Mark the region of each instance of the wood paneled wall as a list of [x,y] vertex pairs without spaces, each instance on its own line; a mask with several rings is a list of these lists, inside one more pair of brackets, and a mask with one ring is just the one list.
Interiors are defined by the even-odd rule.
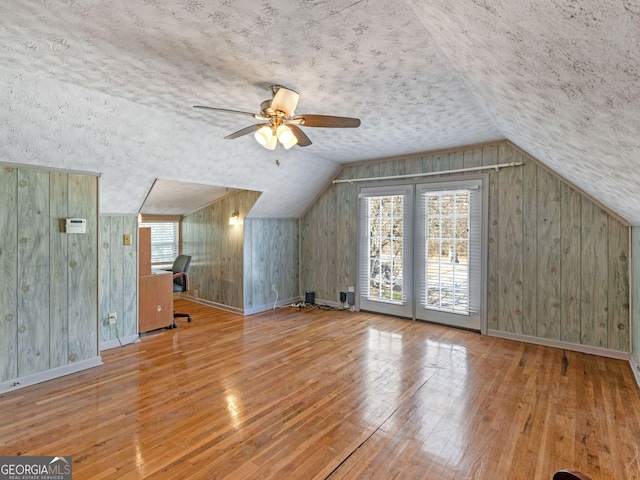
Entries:
[[229,225],[229,219],[234,211],[239,211],[239,218],[243,219],[260,196],[260,192],[248,191],[240,191],[184,217],[182,223],[182,253],[193,256],[189,273],[191,294],[207,301],[241,310],[244,308],[243,283],[244,256],[243,249],[243,225]]
[[[93,358],[98,355],[97,338],[97,222],[97,177],[5,166],[0,169],[0,382],[27,376],[58,367]],[[87,218],[87,234],[64,234],[64,219],[68,217]]]
[[[138,287],[137,260],[138,229],[137,216],[99,216],[99,281],[98,296],[99,300],[98,319],[100,338],[100,342],[125,338],[137,335],[138,329],[137,309],[138,305],[137,297]],[[108,314],[113,312],[117,314],[117,321],[115,325],[110,325],[108,321]],[[132,238],[132,245],[124,245],[124,234],[130,234]]]
[[265,310],[272,307],[276,301],[276,293],[271,290],[272,285],[276,286],[279,301],[287,302],[299,297],[300,293],[299,284],[299,221],[292,219],[246,219],[244,225],[244,305],[245,313],[252,313]]
[[[490,145],[345,167],[337,177],[341,179],[410,174],[523,161],[525,166],[486,171],[490,174],[488,242],[487,315],[489,330],[542,338],[626,352],[630,351],[629,302],[629,228],[506,141]],[[301,253],[300,280],[302,288],[315,290],[317,299],[337,302],[340,291],[357,284],[357,184],[330,184],[301,220]]]
[[[631,283],[632,287],[632,331],[633,335],[632,342],[632,353],[635,366],[640,369],[640,227],[634,226],[632,229],[631,258],[632,268],[632,279]],[[634,372],[640,384],[640,371]]]

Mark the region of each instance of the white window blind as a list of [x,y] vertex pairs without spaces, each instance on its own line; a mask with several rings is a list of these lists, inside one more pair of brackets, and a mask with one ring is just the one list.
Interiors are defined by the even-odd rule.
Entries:
[[411,276],[406,271],[406,264],[409,252],[406,240],[412,241],[410,225],[411,221],[410,210],[406,201],[408,192],[406,188],[391,187],[371,187],[362,189],[360,193],[361,204],[360,227],[360,256],[359,289],[362,296],[371,301],[403,305],[407,303],[408,287],[407,279]]
[[420,188],[419,215],[423,218],[424,238],[424,249],[420,251],[418,260],[424,267],[421,282],[421,305],[425,308],[466,315],[479,312],[481,302],[481,270],[482,266],[481,245],[481,189],[476,185],[465,188],[455,187],[451,189],[438,185],[424,185]]
[[138,225],[141,227],[150,227],[151,231],[151,260],[152,264],[172,264],[179,253],[179,222],[145,222]]

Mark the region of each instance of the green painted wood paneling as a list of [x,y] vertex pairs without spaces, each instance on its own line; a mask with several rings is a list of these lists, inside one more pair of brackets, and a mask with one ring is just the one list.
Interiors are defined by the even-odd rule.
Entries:
[[50,286],[49,253],[50,226],[49,219],[49,174],[44,171],[25,169],[18,169],[18,276],[19,280],[18,301],[18,343],[17,347],[18,363],[18,377],[26,376],[49,369],[49,338],[50,334],[49,315],[49,290]]
[[[97,356],[97,177],[25,168],[3,167],[0,173],[0,287],[0,381],[6,381],[64,366],[75,361]],[[88,232],[84,235],[67,234],[63,228],[66,217],[82,217],[88,220]]]
[[561,188],[561,264],[561,296],[560,300],[561,310],[560,320],[561,324],[560,337],[561,341],[580,344],[580,296],[581,292],[580,285],[576,280],[581,278],[581,259],[580,255],[581,233],[581,216],[582,198],[580,194],[567,185],[562,183]]
[[97,244],[98,223],[97,206],[97,178],[83,175],[69,174],[68,189],[68,210],[71,217],[83,218],[87,219],[86,234],[67,234],[69,254],[68,260],[69,274],[68,281],[69,295],[68,299],[69,303],[68,311],[69,319],[69,352],[68,361],[71,363],[95,357],[98,353],[97,312],[97,263],[98,259]]
[[6,381],[17,377],[18,365],[17,349],[18,341],[18,274],[17,247],[18,203],[17,182],[18,170],[12,167],[2,167],[0,171],[0,229],[1,233],[0,238],[0,381]]
[[192,265],[190,269],[190,288],[197,291],[199,298],[231,307],[240,309],[244,309],[244,242],[243,225],[229,225],[229,220],[233,211],[238,211],[240,220],[244,218],[257,200],[261,193],[250,191],[239,191],[185,217],[183,223],[183,253],[192,256]]
[[[523,200],[522,204],[523,212],[523,249],[522,253],[523,263],[523,301],[522,328],[522,334],[534,337],[538,335],[537,297],[538,267],[537,247],[538,223],[537,218],[538,206],[537,165],[532,162],[527,162],[522,166],[523,176]],[[498,224],[497,215],[492,222]],[[499,202],[492,202],[497,209]],[[525,160],[520,155],[519,160]],[[498,297],[494,300],[498,302]]]
[[112,311],[113,305],[112,295],[117,294],[112,290],[111,277],[112,271],[111,264],[116,260],[112,258],[111,239],[112,220],[118,217],[106,216],[99,216],[99,240],[98,245],[99,257],[98,261],[99,267],[98,312],[98,318],[100,337],[100,342],[115,339],[115,328],[109,325],[107,321],[108,313]]
[[[123,217],[115,216],[110,218],[110,230],[109,235],[110,253],[111,259],[109,276],[110,308],[99,316],[99,322],[109,333],[108,339],[114,339],[121,336],[121,325],[124,319],[124,291],[132,286],[131,283],[137,283],[137,277],[125,278],[124,273]],[[115,325],[108,325],[108,313],[117,313],[117,320]]]
[[609,248],[608,255],[609,259],[608,280],[609,291],[608,300],[608,349],[629,351],[630,336],[629,331],[629,315],[630,311],[629,298],[629,229],[623,226],[613,218],[609,218],[608,242]]
[[[498,305],[498,320],[499,329],[506,332],[521,334],[523,326],[522,322],[523,298],[523,236],[522,213],[523,208],[522,197],[523,172],[522,168],[510,168],[499,171],[499,199],[498,204],[500,219],[498,233],[498,241],[501,251],[497,258],[498,294],[500,298]],[[499,158],[500,163],[509,163],[515,161],[515,152],[505,145],[500,145]]]
[[583,200],[582,205],[581,270],[582,274],[580,279],[581,291],[580,326],[581,343],[604,348],[608,347],[608,305],[608,270],[609,266],[608,255],[608,215],[602,209],[590,202]]
[[[138,274],[137,270],[138,260],[137,250],[138,238],[137,216],[133,215],[124,216],[99,216],[99,269],[98,278],[99,292],[98,323],[100,342],[137,335],[138,331],[137,313],[138,309]],[[117,321],[115,325],[108,324],[108,313],[116,313]],[[124,245],[124,234],[132,235],[132,245]]]
[[299,222],[295,219],[246,219],[244,235],[245,271],[244,306],[245,310],[270,308],[276,301],[276,293],[271,291],[271,286],[275,284],[279,300],[295,298],[300,295],[298,278],[299,260]]
[[561,202],[560,183],[558,179],[543,169],[538,169],[537,183],[538,187],[537,242],[538,278],[537,291],[537,307],[538,321],[537,336],[560,341],[560,316],[561,312],[560,297],[560,281],[561,225],[560,208]]
[[50,351],[50,369],[68,364],[68,316],[67,312],[68,298],[67,236],[65,232],[64,219],[68,218],[68,174],[57,172],[50,172],[50,225],[49,229],[50,239],[50,290],[49,294],[50,314],[50,340],[52,347]]
[[138,334],[138,284],[137,280],[138,276],[138,225],[137,216],[124,216],[122,219],[122,234],[130,234],[132,238],[132,245],[123,247],[123,282],[122,317],[118,324],[118,332],[121,337],[126,337]]
[[[487,298],[486,312],[488,329],[498,330],[501,324],[498,301],[500,297],[499,286],[499,268],[500,248],[502,248],[499,242],[499,202],[490,200],[499,198],[499,175],[495,174],[490,174],[489,181],[489,197],[487,234],[488,238],[487,243],[487,276],[486,280]],[[500,163],[497,147],[484,147],[482,154],[482,165],[487,166]]]

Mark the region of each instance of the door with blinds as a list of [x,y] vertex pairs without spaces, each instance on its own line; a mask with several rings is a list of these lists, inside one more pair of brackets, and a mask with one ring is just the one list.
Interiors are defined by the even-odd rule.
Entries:
[[485,250],[483,226],[486,222],[483,189],[483,177],[478,177],[390,187],[364,187],[360,189],[359,302],[360,309],[439,323],[481,331],[483,310],[483,275]]
[[360,189],[360,221],[359,230],[360,234],[359,257],[359,307],[365,310],[411,318],[413,314],[412,293],[413,288],[412,275],[413,239],[412,231],[413,215],[413,186],[408,186],[394,187],[370,187]]
[[483,283],[483,254],[484,248],[482,179],[473,180],[438,182],[416,185],[417,212],[416,219],[418,234],[416,238],[416,318],[474,330],[481,330]]

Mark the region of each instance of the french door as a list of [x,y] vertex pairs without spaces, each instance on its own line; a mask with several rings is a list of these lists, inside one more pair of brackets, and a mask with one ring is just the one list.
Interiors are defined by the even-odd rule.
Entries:
[[482,192],[484,177],[470,179],[438,181],[414,185],[379,187],[364,187],[360,189],[359,305],[361,309],[477,330],[482,327],[484,285],[483,277],[485,250],[483,226],[486,215]]
[[361,309],[405,317],[413,317],[412,293],[413,287],[412,275],[413,235],[413,189],[410,185],[398,187],[376,187],[362,188],[360,192],[360,210],[359,301]]

